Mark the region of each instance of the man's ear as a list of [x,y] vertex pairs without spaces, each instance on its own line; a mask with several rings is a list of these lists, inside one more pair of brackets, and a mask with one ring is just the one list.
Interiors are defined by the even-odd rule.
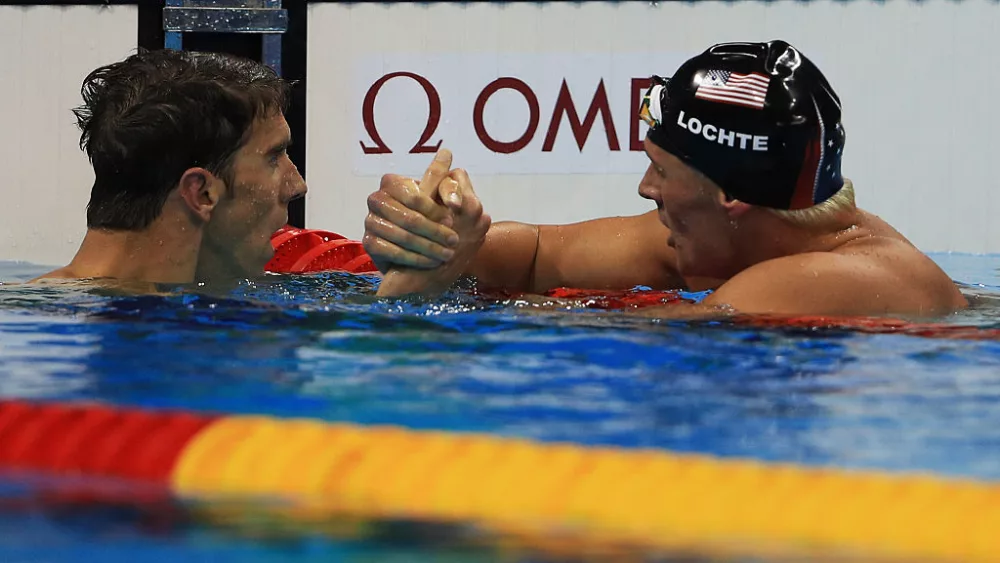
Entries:
[[735,219],[747,213],[752,207],[751,205],[737,200],[732,200],[724,203],[724,206],[730,219]]
[[221,199],[225,189],[225,183],[214,174],[203,168],[195,167],[185,171],[179,183],[179,195],[192,213],[206,223],[210,220],[212,212]]
[[725,210],[730,220],[736,219],[749,211],[752,207],[751,205],[731,197],[727,195],[723,195],[722,205]]

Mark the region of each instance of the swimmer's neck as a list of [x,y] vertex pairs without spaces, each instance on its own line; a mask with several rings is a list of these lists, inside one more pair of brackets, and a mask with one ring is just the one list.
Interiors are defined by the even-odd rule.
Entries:
[[202,231],[190,224],[182,226],[168,223],[177,223],[161,215],[150,227],[141,231],[115,231],[103,229],[89,229],[77,253],[68,265],[43,276],[39,279],[52,278],[96,279],[105,278],[127,281],[162,283],[190,283],[194,281]]

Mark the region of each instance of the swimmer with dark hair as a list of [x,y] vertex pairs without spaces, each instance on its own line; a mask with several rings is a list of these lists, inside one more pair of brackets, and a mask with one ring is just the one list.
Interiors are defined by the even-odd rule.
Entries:
[[728,43],[715,45],[684,63],[669,79],[654,77],[640,110],[650,128],[643,144],[650,163],[639,185],[639,195],[656,203],[657,210],[634,217],[607,218],[560,226],[501,222],[487,226],[470,222],[479,203],[463,170],[429,173],[421,183],[387,174],[370,198],[363,244],[382,272],[388,272],[380,294],[438,292],[463,274],[475,276],[482,287],[541,293],[556,287],[627,289],[639,285],[660,289],[713,290],[701,303],[642,310],[646,314],[667,317],[713,316],[740,313],[786,315],[939,316],[968,306],[954,282],[932,261],[882,219],[855,206],[854,184],[840,173],[845,141],[840,99],[819,69],[797,49],[780,40],[763,43]]
[[286,152],[292,137],[284,115],[289,104],[291,86],[271,69],[255,61],[224,54],[161,50],[144,51],[95,70],[82,83],[83,105],[75,110],[81,134],[81,144],[94,168],[94,181],[87,209],[87,232],[72,262],[33,281],[81,280],[135,284],[132,288],[146,288],[148,284],[231,281],[259,275],[274,253],[270,236],[287,223],[287,203],[306,194],[306,184]]

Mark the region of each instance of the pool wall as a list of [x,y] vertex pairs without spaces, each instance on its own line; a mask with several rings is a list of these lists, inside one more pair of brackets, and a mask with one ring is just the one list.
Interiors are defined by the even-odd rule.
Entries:
[[95,68],[126,56],[136,48],[137,7],[125,5],[101,6],[0,6],[0,124],[0,168],[3,172],[3,203],[0,208],[0,257],[6,260],[21,260],[44,264],[65,263],[73,256],[86,229],[85,211],[94,177],[86,156],[79,148],[79,135],[71,109],[81,104],[80,87],[85,76]]

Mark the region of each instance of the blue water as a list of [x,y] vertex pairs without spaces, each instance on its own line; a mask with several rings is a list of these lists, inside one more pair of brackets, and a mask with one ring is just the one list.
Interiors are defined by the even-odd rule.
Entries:
[[[0,264],[0,397],[98,401],[119,405],[312,417],[335,421],[401,424],[416,428],[471,430],[557,441],[655,448],[801,463],[1000,479],[1000,340],[921,337],[901,334],[867,334],[848,330],[752,329],[716,323],[691,324],[576,311],[544,311],[525,303],[482,298],[462,286],[438,302],[373,299],[376,278],[333,273],[304,276],[270,276],[232,288],[170,288],[167,296],[116,296],[80,283],[56,287],[19,285],[46,268],[28,264]],[[150,533],[131,518],[98,514],[67,520],[35,507],[0,505],[0,561],[258,561],[411,560],[419,551],[376,543],[339,543],[303,537],[277,544],[253,542],[196,526]],[[941,320],[987,330],[1000,328],[1000,256],[932,255],[974,301],[974,308]],[[433,559],[467,560],[483,554],[453,553],[432,549]]]

